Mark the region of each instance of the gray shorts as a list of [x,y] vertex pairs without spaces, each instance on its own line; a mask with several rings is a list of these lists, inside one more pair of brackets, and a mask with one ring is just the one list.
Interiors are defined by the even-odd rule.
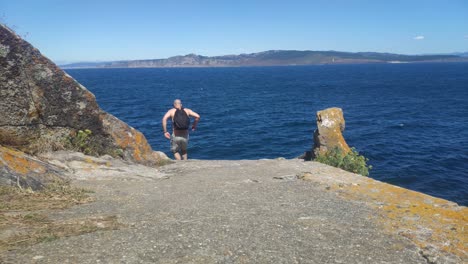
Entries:
[[171,141],[171,149],[172,153],[175,153],[180,152],[185,153],[187,152],[188,140],[188,135],[187,138],[178,136],[174,136],[174,134],[172,134]]

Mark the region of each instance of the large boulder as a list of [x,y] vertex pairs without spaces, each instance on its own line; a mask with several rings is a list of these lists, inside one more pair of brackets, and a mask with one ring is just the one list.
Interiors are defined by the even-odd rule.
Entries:
[[0,114],[0,145],[14,148],[30,154],[49,150],[70,149],[77,147],[70,143],[80,130],[87,130],[91,132],[87,141],[92,143],[92,150],[95,155],[109,154],[113,156],[120,156],[127,160],[147,165],[157,165],[160,160],[165,158],[163,154],[153,152],[143,134],[111,115],[100,109],[93,94],[44,56],[35,48],[4,25],[0,25]]
[[316,118],[317,122],[317,128],[314,132],[314,144],[312,153],[313,157],[315,157],[337,147],[344,153],[348,153],[350,149],[344,138],[342,134],[345,128],[345,121],[343,116],[343,112],[341,108],[334,107],[323,110],[317,112]]
[[43,161],[19,151],[14,150],[0,146],[0,185],[15,186],[31,188],[34,190],[41,189],[49,183],[62,181],[67,179],[66,171],[54,165]]

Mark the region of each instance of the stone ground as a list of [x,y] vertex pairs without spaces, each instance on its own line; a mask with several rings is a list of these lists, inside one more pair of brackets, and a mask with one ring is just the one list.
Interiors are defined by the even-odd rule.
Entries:
[[[80,162],[74,161],[75,184],[95,191],[96,202],[50,213],[51,218],[60,220],[90,216],[116,216],[123,225],[119,230],[102,231],[41,243],[24,249],[7,252],[2,260],[6,263],[462,263],[467,262],[465,243],[461,247],[461,251],[453,254],[441,250],[437,243],[426,239],[426,244],[421,243],[417,232],[403,232],[389,228],[390,217],[379,212],[386,202],[377,202],[373,199],[353,196],[348,191],[375,181],[315,162],[305,162],[301,160],[212,161],[193,160],[166,165],[156,170],[140,167],[129,169],[111,169],[105,160],[85,161],[83,157]],[[466,208],[447,203],[451,211],[466,213]],[[431,200],[424,195],[427,204],[438,205],[439,200]],[[71,161],[61,160],[57,165],[72,166]],[[372,193],[379,193],[379,189],[375,186],[370,189]],[[104,171],[103,177],[96,173],[97,169]],[[460,225],[467,225],[464,217]],[[462,237],[466,231],[460,231]],[[430,242],[430,246],[421,248]]]

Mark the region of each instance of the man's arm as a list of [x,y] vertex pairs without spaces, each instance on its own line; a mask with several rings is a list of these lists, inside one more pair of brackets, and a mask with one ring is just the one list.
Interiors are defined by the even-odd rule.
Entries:
[[188,108],[189,112],[189,116],[195,117],[193,118],[195,119],[193,124],[192,125],[192,131],[196,130],[196,127],[200,119],[200,115],[197,113],[189,109]]
[[172,109],[168,111],[164,116],[162,120],[162,126],[164,134],[164,136],[168,139],[170,139],[170,134],[167,130],[167,119],[171,117],[171,111]]

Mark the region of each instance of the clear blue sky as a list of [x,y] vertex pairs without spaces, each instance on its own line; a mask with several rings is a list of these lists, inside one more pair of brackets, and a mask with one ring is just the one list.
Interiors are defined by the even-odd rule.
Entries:
[[191,53],[211,56],[216,55],[249,53],[275,49],[365,51],[387,52],[407,54],[446,53],[458,51],[468,51],[468,0],[366,0],[278,1],[232,0],[153,1],[57,0],[26,1],[22,0],[0,0],[0,19],[20,34],[47,56],[57,62],[163,58]]

